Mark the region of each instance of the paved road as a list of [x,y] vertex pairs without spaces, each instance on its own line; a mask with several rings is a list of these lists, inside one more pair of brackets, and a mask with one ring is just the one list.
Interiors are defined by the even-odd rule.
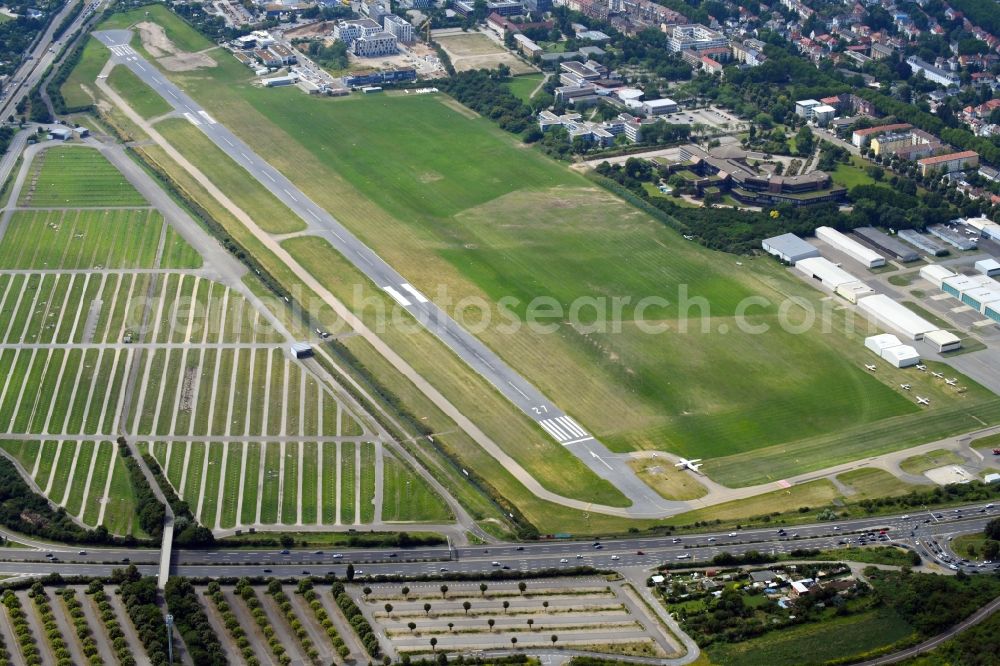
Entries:
[[511,368],[497,355],[453,320],[336,220],[333,216],[313,202],[292,183],[164,76],[152,65],[130,47],[131,30],[114,30],[93,33],[112,53],[112,61],[126,66],[154,90],[304,221],[311,232],[322,237],[405,310],[441,340],[467,364],[496,387],[498,391],[538,424],[551,438],[571,451],[600,477],[609,481],[632,502],[630,514],[652,516],[683,509],[684,505],[663,500],[634,474],[622,457],[614,455],[590,433]]
[[[342,576],[349,561],[367,575],[388,574],[410,575],[492,571],[504,567],[524,571],[585,565],[603,568],[653,567],[667,561],[706,562],[720,552],[740,553],[751,550],[782,555],[801,548],[833,549],[858,545],[859,535],[887,530],[887,540],[868,541],[873,545],[897,544],[914,548],[930,561],[942,561],[929,551],[931,539],[945,540],[945,535],[981,531],[987,521],[1000,514],[1000,509],[975,504],[956,513],[954,509],[788,527],[785,535],[779,535],[776,528],[739,530],[734,532],[688,534],[676,537],[653,537],[592,541],[568,541],[556,540],[519,544],[510,543],[448,549],[444,546],[408,549],[378,548],[307,550],[248,549],[182,550],[175,551],[173,575],[213,575],[222,576],[269,573],[296,576],[307,570],[314,575],[333,571]],[[54,570],[73,572],[108,571],[127,557],[136,565],[155,566],[160,552],[151,549],[87,548],[82,556],[77,546],[53,545],[46,548],[62,562],[47,563],[46,551],[26,548],[0,548],[0,574],[45,573]]]

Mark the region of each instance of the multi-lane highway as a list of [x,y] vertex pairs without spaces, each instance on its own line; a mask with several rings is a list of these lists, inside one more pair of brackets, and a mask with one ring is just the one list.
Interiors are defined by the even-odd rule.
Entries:
[[[55,31],[78,3],[85,0],[68,0],[27,54],[24,60],[11,79],[16,82],[5,90],[0,102],[0,122],[4,122],[15,110],[20,100],[27,96],[31,89],[40,82],[48,67],[55,62],[62,45],[54,40]],[[94,8],[85,8],[61,35],[60,40],[69,39],[94,13]],[[100,0],[95,6],[104,1]]]
[[468,332],[341,224],[328,212],[313,202],[290,181],[168,79],[129,45],[133,33],[127,30],[95,31],[95,36],[110,49],[114,61],[127,67],[168,102],[177,113],[196,126],[213,142],[304,221],[311,232],[322,237],[405,310],[441,340],[462,360],[494,385],[497,390],[533,420],[554,440],[571,451],[600,477],[609,481],[632,501],[631,514],[635,516],[661,516],[684,509],[687,505],[664,500],[639,479],[621,456],[616,456],[576,421],[553,403],[484,344]]
[[[380,548],[307,550],[251,549],[180,550],[175,553],[171,574],[189,576],[230,576],[253,575],[299,576],[332,573],[343,577],[348,563],[353,564],[359,576],[395,575],[410,576],[480,573],[498,570],[529,571],[587,566],[603,569],[631,567],[652,568],[666,562],[681,564],[705,563],[721,552],[737,554],[753,550],[778,556],[799,549],[834,549],[860,545],[863,536],[868,546],[899,545],[915,550],[927,561],[978,572],[995,570],[993,564],[986,567],[940,559],[931,542],[946,543],[949,535],[981,531],[987,521],[1000,515],[1000,509],[986,505],[965,507],[956,513],[955,509],[916,512],[911,515],[886,516],[791,527],[760,529],[660,537],[578,541],[552,540],[520,544],[511,543],[458,548],[440,547],[405,549]],[[84,575],[105,574],[128,561],[155,575],[159,551],[115,548],[105,549],[54,546],[50,549],[0,548],[0,575],[59,573]],[[49,550],[58,561],[49,561]]]

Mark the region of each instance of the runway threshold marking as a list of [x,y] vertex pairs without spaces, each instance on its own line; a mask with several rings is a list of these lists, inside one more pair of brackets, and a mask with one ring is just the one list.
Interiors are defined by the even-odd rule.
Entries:
[[401,287],[408,292],[420,303],[424,303],[429,302],[427,298],[410,284],[408,283],[402,283]]
[[407,300],[404,296],[391,286],[386,286],[382,288],[398,303],[403,307],[407,307],[411,305],[410,301]]
[[591,438],[590,434],[570,417],[564,416],[556,417],[539,421],[539,425],[544,429],[559,442],[565,444],[571,443],[571,440],[582,441]]

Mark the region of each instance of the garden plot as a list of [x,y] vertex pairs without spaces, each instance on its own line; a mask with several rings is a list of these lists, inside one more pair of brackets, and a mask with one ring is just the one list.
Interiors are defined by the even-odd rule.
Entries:
[[665,634],[658,620],[648,615],[646,608],[631,589],[599,578],[534,580],[520,583],[514,581],[466,582],[439,582],[410,585],[405,597],[400,584],[373,585],[371,594],[365,595],[362,588],[353,585],[350,591],[365,613],[374,620],[376,632],[386,637],[397,651],[404,654],[497,649],[516,647],[546,647],[559,646],[621,654],[666,657],[674,652],[672,639]]
[[[381,474],[376,457],[376,444],[328,441],[238,442],[162,441],[149,444],[147,449],[156,459],[179,496],[188,502],[199,521],[209,527],[222,529],[260,525],[359,525],[372,523],[376,517],[375,478]],[[431,520],[443,515],[420,505],[413,512],[415,519]],[[368,480],[358,484],[353,481],[357,478]]]

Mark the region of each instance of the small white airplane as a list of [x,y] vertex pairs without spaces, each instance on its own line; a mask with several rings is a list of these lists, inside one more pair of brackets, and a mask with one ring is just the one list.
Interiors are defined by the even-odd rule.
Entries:
[[701,461],[703,459],[693,459],[689,460],[684,458],[680,458],[680,462],[676,463],[675,467],[683,468],[689,470],[693,472],[698,472],[699,468],[702,466]]
[[954,386],[957,385],[957,378],[952,378],[954,379],[950,379],[946,380],[946,384],[950,386]]
[[872,364],[865,364],[865,368],[868,370],[873,372],[877,370],[876,365]]
[[919,396],[918,395],[916,399],[919,405],[925,406],[930,404],[930,400],[926,398]]
[[943,378],[943,374],[938,372],[932,372],[931,375],[937,378]]
[[915,366],[917,370],[924,371],[926,370],[926,366],[922,364],[918,364]]
[[909,384],[900,384],[900,386],[903,390],[907,390],[907,391],[911,390],[911,385]]

